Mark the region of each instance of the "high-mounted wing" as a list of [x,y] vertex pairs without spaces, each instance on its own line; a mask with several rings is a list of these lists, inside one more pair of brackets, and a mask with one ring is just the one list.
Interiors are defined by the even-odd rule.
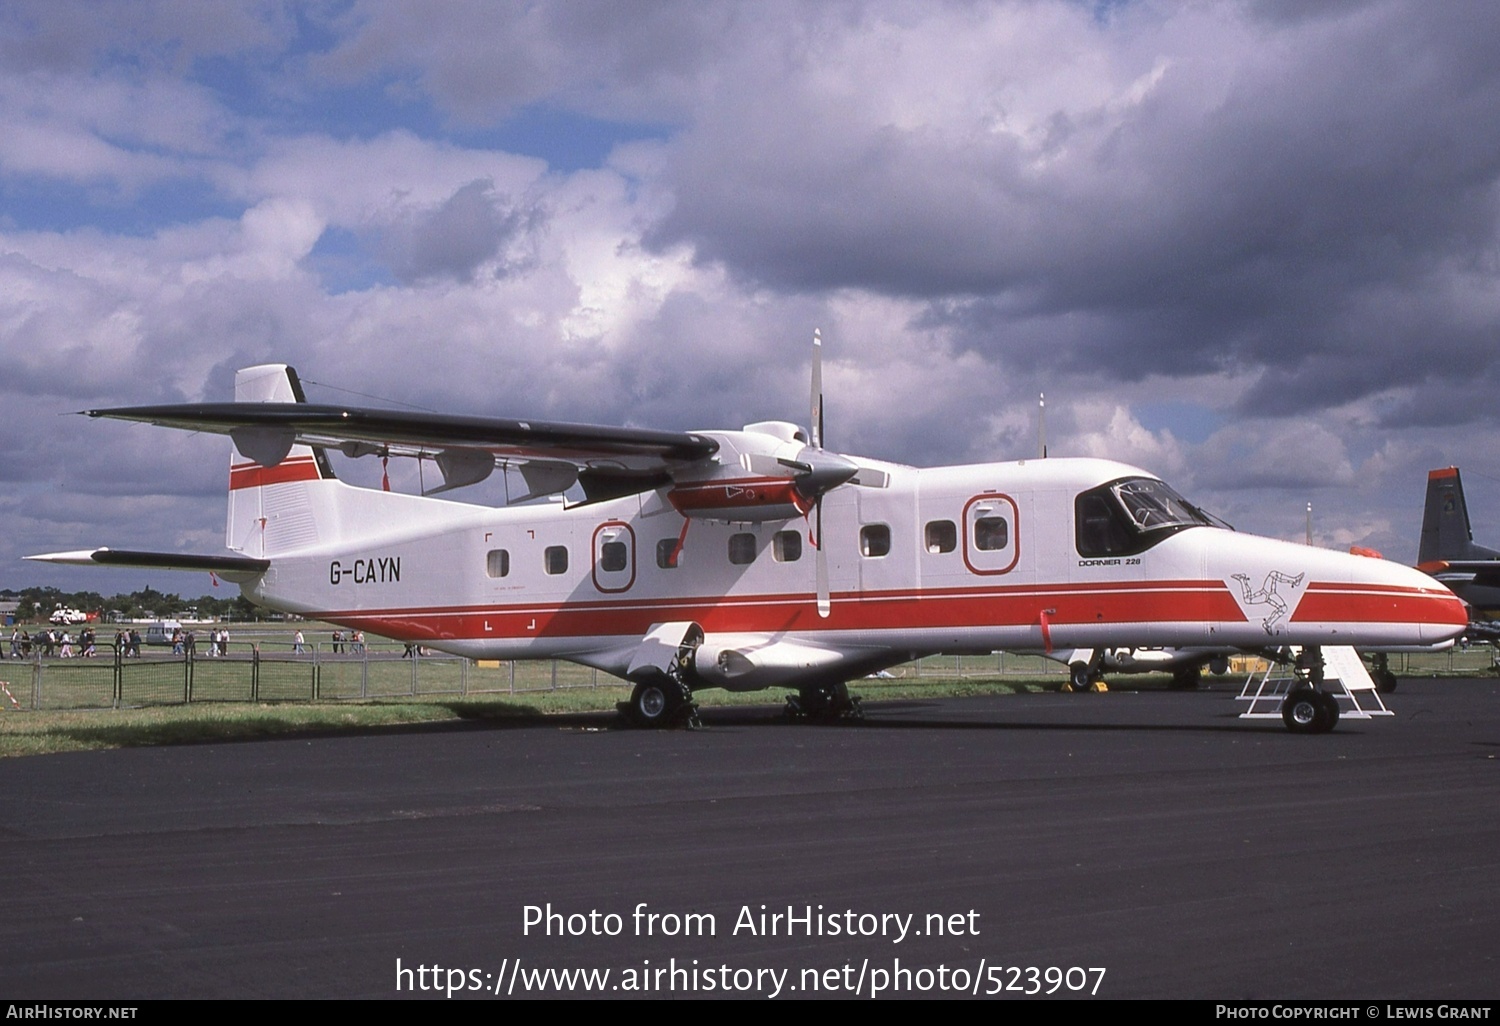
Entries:
[[25,556],[24,559],[68,565],[102,565],[137,568],[194,571],[208,571],[233,582],[248,581],[264,573],[270,566],[270,560],[240,556],[218,555],[199,555],[102,548]]
[[446,482],[434,492],[482,481],[498,466],[514,465],[528,482],[529,496],[561,492],[578,480],[590,502],[644,490],[670,481],[669,470],[712,457],[720,445],[710,437],[693,433],[425,413],[294,402],[234,402],[129,407],[83,411],[86,415],[230,435],[242,453],[265,467],[276,467],[295,444],[339,450],[349,456],[380,455],[435,459]]

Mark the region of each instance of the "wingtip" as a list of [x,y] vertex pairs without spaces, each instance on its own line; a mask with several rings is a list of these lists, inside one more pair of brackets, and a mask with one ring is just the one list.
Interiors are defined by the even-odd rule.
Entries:
[[96,549],[65,551],[30,555],[23,556],[25,560],[67,565],[93,565],[95,561],[94,556],[100,549]]

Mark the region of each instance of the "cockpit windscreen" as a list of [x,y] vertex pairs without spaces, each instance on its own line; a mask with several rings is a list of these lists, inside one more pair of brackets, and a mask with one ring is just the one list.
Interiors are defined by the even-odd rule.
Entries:
[[1162,481],[1152,478],[1135,477],[1120,479],[1082,493],[1075,499],[1075,522],[1078,554],[1088,557],[1135,554],[1145,550],[1177,531],[1196,526],[1225,526],[1183,498]]

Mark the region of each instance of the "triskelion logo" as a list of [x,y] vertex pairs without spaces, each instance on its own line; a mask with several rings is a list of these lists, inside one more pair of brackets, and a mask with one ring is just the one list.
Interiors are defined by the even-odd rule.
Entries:
[[[1265,577],[1259,589],[1253,589],[1249,575],[1241,573],[1232,574],[1233,578],[1239,581],[1241,594],[1236,598],[1248,620],[1260,614],[1262,627],[1269,636],[1284,633],[1288,630],[1285,621],[1294,610],[1303,592],[1301,586],[1306,574],[1299,574],[1294,577],[1273,568]],[[1258,607],[1253,614],[1250,607]]]

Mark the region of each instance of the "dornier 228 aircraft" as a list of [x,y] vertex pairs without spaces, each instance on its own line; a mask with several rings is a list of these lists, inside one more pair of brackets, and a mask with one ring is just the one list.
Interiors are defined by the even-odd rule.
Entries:
[[[815,337],[810,431],[779,421],[739,429],[675,433],[308,404],[291,368],[266,364],[237,372],[235,402],[91,410],[88,415],[227,434],[233,439],[226,545],[232,554],[190,555],[99,549],[31,557],[59,562],[215,571],[262,605],[479,659],[567,659],[635,681],[627,712],[641,725],[666,725],[692,715],[696,689],[795,688],[802,712],[821,715],[850,709],[846,681],[926,654],[1150,645],[1268,650],[1305,645],[1309,669],[1282,709],[1288,727],[1305,733],[1332,729],[1339,705],[1321,686],[1321,645],[1426,646],[1452,641],[1468,622],[1462,604],[1430,576],[1394,563],[1238,533],[1222,527],[1148,472],[1106,460],[1055,458],[921,469],[839,455],[822,447],[821,342]],[[327,455],[334,447],[347,455],[432,459],[444,478],[434,493],[480,482],[499,465],[526,481],[525,501],[498,507],[351,486],[334,478]]]

